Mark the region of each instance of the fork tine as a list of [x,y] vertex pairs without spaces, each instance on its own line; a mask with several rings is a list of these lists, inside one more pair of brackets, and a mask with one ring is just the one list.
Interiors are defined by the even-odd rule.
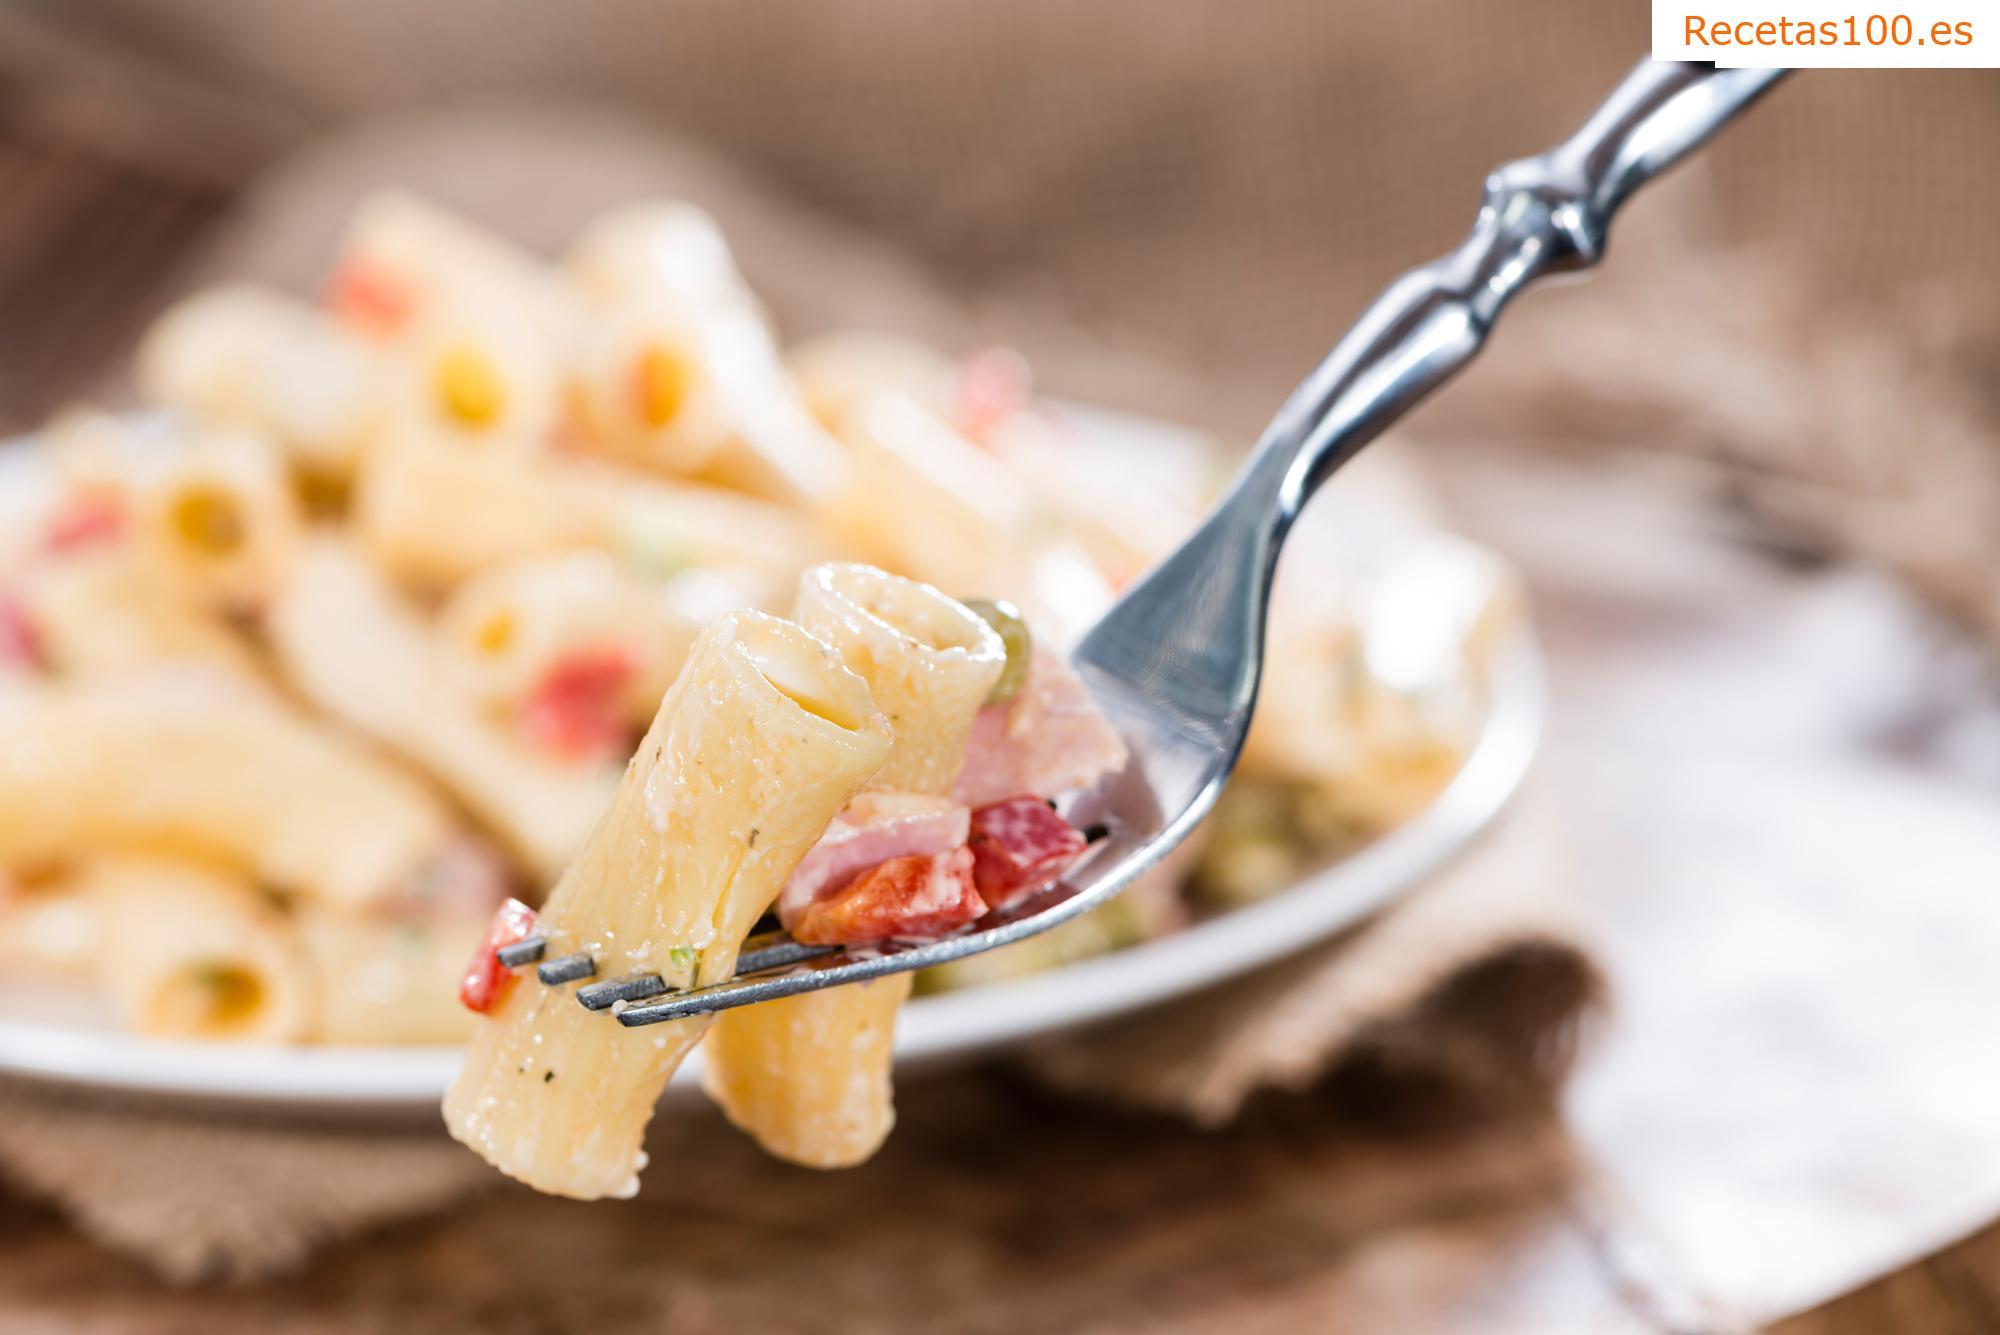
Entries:
[[602,1010],[610,1008],[620,1001],[637,1001],[660,995],[669,990],[665,980],[658,973],[636,973],[617,978],[590,984],[577,989],[577,1000],[588,1010]]
[[577,953],[543,963],[537,968],[537,977],[544,985],[558,986],[593,976],[596,971],[596,962],[588,953]]
[[541,959],[546,950],[547,943],[545,937],[537,935],[525,938],[511,945],[500,947],[496,953],[499,963],[510,969],[519,968]]
[[[842,947],[799,943],[783,933],[773,933],[764,937],[752,938],[738,957],[734,977],[741,977],[776,968],[789,966],[840,952]],[[754,944],[761,941],[768,944]]]

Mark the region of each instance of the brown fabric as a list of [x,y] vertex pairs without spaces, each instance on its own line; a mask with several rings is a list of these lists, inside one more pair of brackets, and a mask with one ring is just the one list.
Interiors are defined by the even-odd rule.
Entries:
[[246,1280],[295,1268],[323,1247],[369,1228],[442,1209],[494,1185],[489,1169],[437,1132],[302,1125],[217,1112],[181,1111],[0,1084],[0,1181],[58,1205],[84,1233],[111,1249],[136,1257],[169,1281]]
[[[1489,847],[1377,922],[1267,973],[1217,988],[1180,1007],[1037,1047],[1028,1068],[1079,1097],[1165,1111],[1212,1127],[1228,1121],[1261,1089],[1301,1089],[1324,1078],[1356,1107],[1398,1124],[1547,1110],[1567,1066],[1570,1035],[1598,986],[1581,934],[1563,903],[1559,828],[1540,804],[1504,826]],[[754,283],[793,329],[857,323],[914,331],[956,348],[976,343],[991,312],[964,311],[903,260],[762,192],[739,172],[618,121],[571,112],[530,111],[395,122],[334,139],[293,160],[262,182],[182,281],[251,276],[310,290],[354,199],[386,182],[412,185],[543,250],[553,250],[585,220],[613,202],[659,195],[692,198],[718,214]],[[0,1091],[0,1173],[64,1209],[88,1234],[176,1280],[253,1278],[296,1267],[323,1244],[401,1218],[432,1212],[492,1185],[492,1174],[433,1127],[401,1132],[236,1124],[226,1117],[94,1106]],[[1033,353],[1149,397],[1179,377],[1032,312],[999,316]],[[662,1116],[663,1137],[683,1135],[687,1112]]]

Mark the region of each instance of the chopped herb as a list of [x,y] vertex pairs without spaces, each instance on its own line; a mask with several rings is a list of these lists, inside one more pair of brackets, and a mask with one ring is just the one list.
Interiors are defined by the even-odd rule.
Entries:
[[698,958],[698,952],[692,948],[684,947],[674,947],[669,952],[669,957],[672,964],[677,968],[691,968]]
[[543,1078],[545,1084],[553,1081],[555,1077],[555,1072],[551,1069],[545,1071]]

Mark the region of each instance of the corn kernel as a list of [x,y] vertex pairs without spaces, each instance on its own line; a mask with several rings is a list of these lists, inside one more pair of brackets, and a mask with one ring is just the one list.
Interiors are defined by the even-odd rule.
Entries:
[[219,557],[231,554],[241,546],[245,538],[245,526],[235,501],[225,493],[211,488],[192,488],[180,495],[171,506],[170,520],[173,531],[188,547],[205,555]]
[[476,347],[460,344],[446,350],[438,359],[435,370],[435,388],[445,410],[462,424],[475,427],[489,426],[499,418],[505,408],[505,390],[500,373],[489,357]]
[[635,362],[632,373],[634,402],[639,419],[650,428],[665,427],[681,413],[694,388],[696,372],[688,358],[668,347],[655,344],[647,347]]
[[511,616],[505,613],[499,613],[486,620],[477,632],[476,643],[479,650],[486,654],[498,654],[504,652],[514,639],[514,625]]

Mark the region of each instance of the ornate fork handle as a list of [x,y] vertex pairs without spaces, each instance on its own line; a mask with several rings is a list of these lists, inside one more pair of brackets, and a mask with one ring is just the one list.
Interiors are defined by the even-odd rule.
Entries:
[[1105,668],[1112,679],[1143,681],[1156,707],[1181,719],[1190,735],[1237,742],[1258,686],[1266,605],[1281,543],[1312,492],[1342,463],[1476,356],[1500,311],[1512,297],[1546,274],[1588,268],[1602,256],[1609,222],[1630,193],[1698,147],[1784,74],[1776,70],[1718,70],[1706,64],[1642,62],[1574,136],[1543,155],[1508,164],[1487,177],[1484,205],[1469,236],[1454,252],[1393,282],[1281,407],[1230,492],[1185,544],[1134,586],[1077,647],[1077,663]]
[[1473,359],[1501,310],[1514,296],[1547,274],[1585,269],[1600,261],[1612,217],[1631,193],[1693,151],[1782,77],[1784,70],[1719,70],[1703,64],[1646,62],[1637,67],[1573,137],[1549,152],[1502,166],[1488,177],[1479,219],[1459,249],[1393,283],[1282,408],[1259,446],[1273,468],[1282,463],[1281,522],[1287,525],[1318,483],[1401,414]]

